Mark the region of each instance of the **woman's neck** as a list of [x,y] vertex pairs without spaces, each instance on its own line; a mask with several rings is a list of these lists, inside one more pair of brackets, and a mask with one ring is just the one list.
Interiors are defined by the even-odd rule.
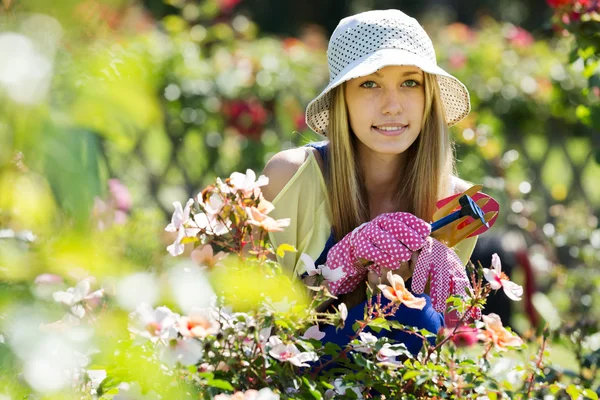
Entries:
[[360,143],[357,150],[369,203],[369,208],[373,217],[385,212],[389,212],[400,211],[401,206],[398,202],[397,196],[399,181],[405,167],[406,163],[405,153],[398,155],[375,153]]

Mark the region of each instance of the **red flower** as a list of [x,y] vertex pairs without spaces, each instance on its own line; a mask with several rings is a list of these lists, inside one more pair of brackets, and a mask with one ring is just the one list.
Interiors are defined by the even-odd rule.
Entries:
[[254,99],[248,100],[234,100],[224,104],[223,109],[223,114],[227,117],[229,125],[235,128],[242,135],[258,140],[263,131],[268,119],[269,114],[267,110],[259,100]]
[[225,13],[231,12],[241,1],[242,0],[218,0],[218,5],[221,11]]
[[565,6],[572,5],[572,0],[546,0],[549,6],[553,8],[560,8]]

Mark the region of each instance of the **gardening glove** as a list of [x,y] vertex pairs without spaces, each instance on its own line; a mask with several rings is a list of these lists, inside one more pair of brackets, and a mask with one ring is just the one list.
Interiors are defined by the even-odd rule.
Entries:
[[[369,268],[379,273],[379,266],[391,270],[397,270],[403,262],[409,261],[413,252],[422,248],[426,243],[426,239],[432,231],[429,224],[409,213],[401,212],[383,214],[360,226],[346,236],[331,248],[327,256],[327,268],[331,270],[342,269],[341,277],[328,283],[330,292],[335,295],[352,292],[366,277]],[[368,262],[374,263],[367,266]]]
[[[427,237],[418,258],[413,274],[411,288],[412,292],[416,294],[423,293],[428,281],[430,281],[430,296],[434,309],[439,312],[446,312],[446,301],[450,295],[468,296],[467,288],[471,289],[471,285],[462,262],[455,252],[436,239]],[[472,318],[479,319],[481,315],[481,310],[475,308],[468,317]],[[447,317],[449,323],[457,322],[458,316],[455,312],[451,312]]]

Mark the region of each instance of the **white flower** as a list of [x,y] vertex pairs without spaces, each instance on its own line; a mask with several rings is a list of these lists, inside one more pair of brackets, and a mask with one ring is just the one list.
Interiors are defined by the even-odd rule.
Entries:
[[301,261],[305,264],[305,269],[309,276],[322,275],[324,279],[328,281],[333,282],[338,280],[344,276],[344,272],[341,268],[333,270],[325,265],[316,266],[312,258],[306,253],[302,253],[300,257]]
[[523,294],[523,290],[522,286],[510,281],[506,275],[502,272],[501,261],[498,255],[495,252],[492,256],[492,265],[493,269],[483,268],[484,275],[485,279],[489,282],[490,286],[493,290],[503,289],[508,298],[514,301],[520,301]]
[[373,350],[371,346],[378,342],[378,338],[372,334],[368,332],[362,332],[359,333],[360,343],[361,344],[353,345],[354,350],[363,353],[371,354]]
[[307,362],[315,361],[319,360],[315,352],[302,352],[293,344],[283,344],[279,338],[273,335],[269,340],[270,345],[272,346],[268,353],[274,358],[283,362],[289,362],[294,365],[300,367],[307,367],[311,366]]
[[192,237],[198,234],[200,230],[195,221],[190,216],[191,208],[194,202],[194,199],[189,199],[186,204],[185,208],[182,209],[181,203],[178,200],[173,203],[175,210],[172,216],[171,223],[166,226],[165,231],[172,232],[177,232],[177,237],[174,243],[166,248],[172,256],[177,256],[183,253],[184,249],[184,245],[180,242],[186,237]]
[[130,314],[131,324],[130,322],[129,331],[141,337],[146,338],[155,343],[159,341],[166,341],[177,337],[176,325],[180,317],[178,314],[174,313],[168,308],[163,306],[154,309],[145,302],[137,307],[136,311]]
[[334,389],[330,389],[326,391],[325,396],[329,399],[333,398],[337,395],[344,395],[348,389],[352,390],[356,395],[358,399],[364,399],[362,392],[362,387],[356,387],[344,385],[342,378],[338,378],[334,380],[333,386],[334,384]]
[[257,181],[255,172],[250,169],[247,169],[246,174],[235,172],[231,174],[229,182],[233,187],[236,190],[242,191],[244,195],[248,196],[254,193],[256,189],[269,183],[269,178],[263,175],[260,176]]
[[211,235],[220,236],[225,234],[229,232],[229,228],[231,225],[231,221],[228,220],[226,221],[219,220],[218,215],[211,215],[204,213],[199,213],[194,216],[194,222],[198,228],[204,230],[207,234]]
[[320,331],[318,325],[314,325],[307,329],[303,336],[301,337],[304,339],[313,339],[320,340],[324,338],[326,334],[325,333]]
[[84,318],[86,311],[86,306],[89,303],[101,298],[104,294],[104,289],[100,289],[91,293],[90,294],[91,284],[90,279],[86,278],[81,281],[74,287],[68,288],[67,291],[60,291],[52,293],[54,301],[65,305],[70,308],[71,313],[78,318]]
[[185,367],[197,364],[202,358],[204,352],[201,343],[195,339],[191,338],[185,338],[183,339],[178,339],[174,341],[170,341],[163,351],[162,356],[163,361],[169,365],[173,366],[177,363]]
[[397,356],[404,354],[404,351],[398,350],[393,349],[391,344],[385,343],[381,349],[377,353],[376,357],[378,361],[385,363],[389,365],[403,365],[398,361],[396,359]]

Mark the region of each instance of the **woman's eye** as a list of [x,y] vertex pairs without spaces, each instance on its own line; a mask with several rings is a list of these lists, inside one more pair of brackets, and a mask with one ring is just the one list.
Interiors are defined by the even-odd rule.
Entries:
[[367,81],[363,83],[360,86],[368,89],[377,87],[376,86],[376,83],[372,81]]
[[410,87],[415,87],[421,84],[417,81],[413,80],[408,80],[403,83],[403,86]]

